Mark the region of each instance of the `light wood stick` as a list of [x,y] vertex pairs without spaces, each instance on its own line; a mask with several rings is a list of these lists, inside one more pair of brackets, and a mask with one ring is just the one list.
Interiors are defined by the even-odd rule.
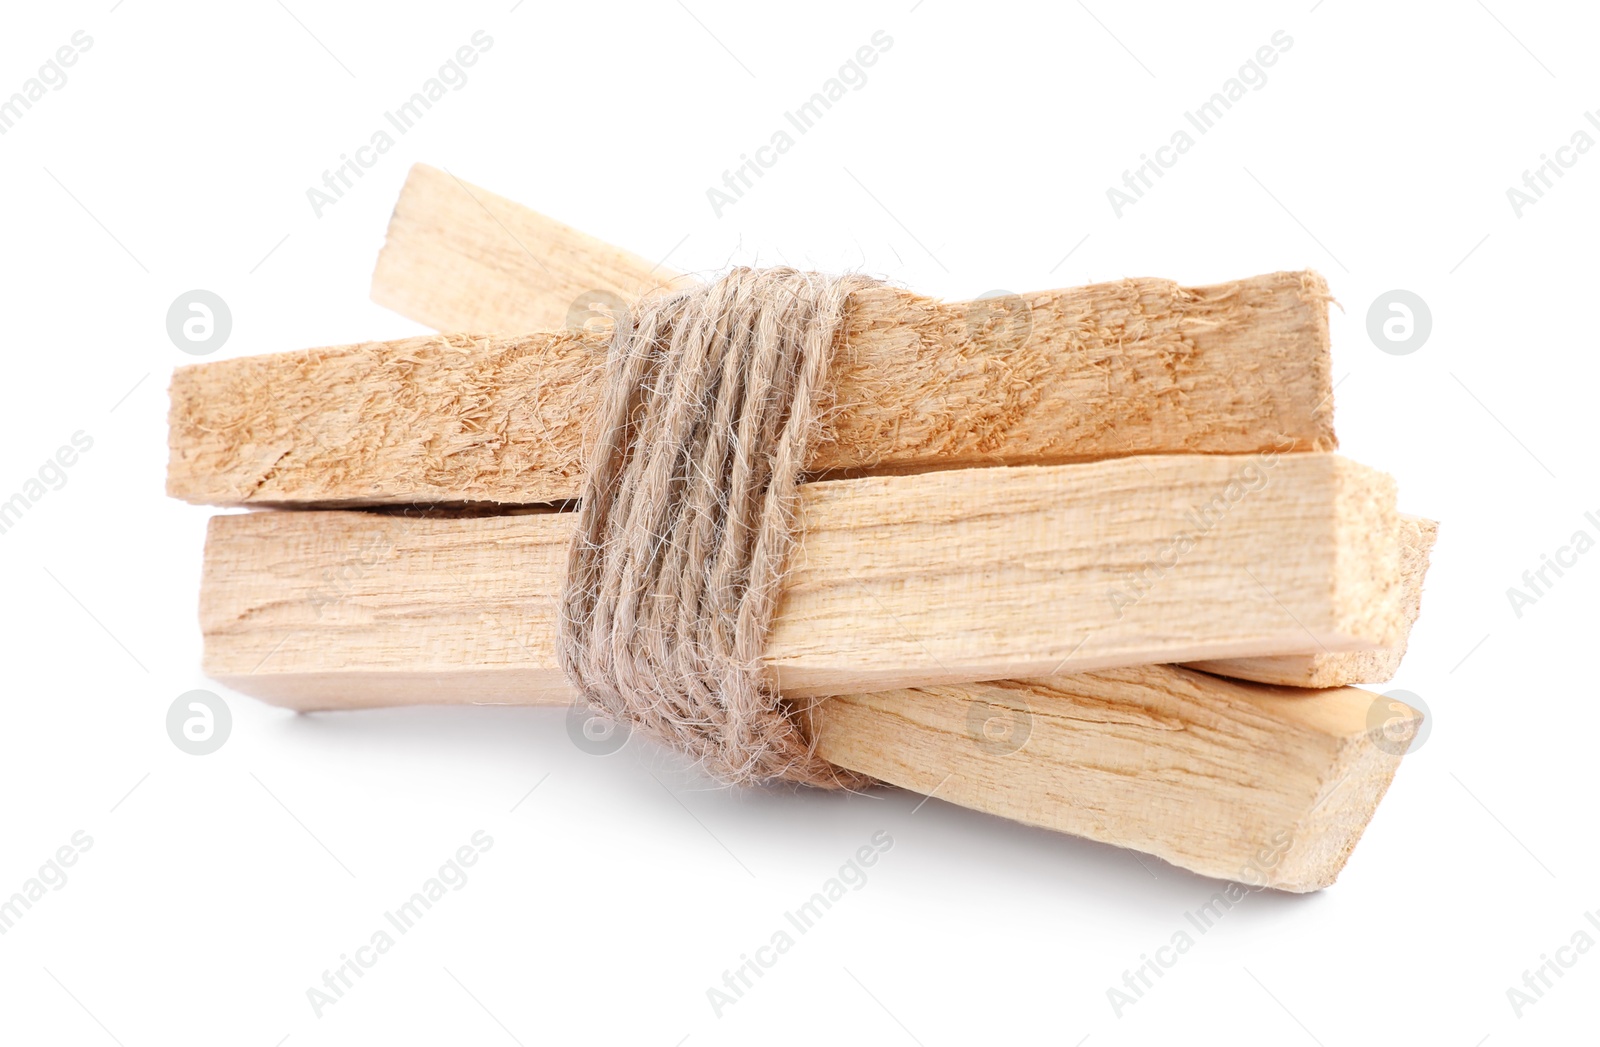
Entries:
[[[1138,454],[1328,450],[1334,448],[1325,284],[1315,273],[1280,273],[1193,290],[1165,280],[1139,279],[1005,299],[947,304],[888,287],[855,295],[829,384],[837,403],[826,438],[816,442],[809,469],[816,474],[886,473],[986,465],[1059,463]],[[171,386],[169,494],[196,503],[324,506],[443,502],[539,503],[574,498],[580,489],[585,428],[602,379],[603,335],[583,328],[543,334],[429,337],[214,362],[178,369]],[[569,237],[558,250],[538,240],[548,220],[527,212],[520,226],[504,201],[495,203],[497,222],[466,189],[415,177],[399,207],[376,281],[379,297],[432,324],[511,326],[497,311],[531,283],[529,311],[542,317],[567,289],[537,290],[551,279],[514,243],[519,239],[549,257],[571,252]],[[510,249],[487,255],[495,268],[473,259],[488,237],[500,237]]]
[[1298,687],[1326,688],[1358,683],[1382,683],[1394,677],[1406,652],[1410,631],[1420,613],[1423,585],[1429,563],[1429,555],[1437,537],[1438,522],[1411,516],[1400,517],[1399,546],[1400,550],[1399,579],[1402,589],[1402,629],[1399,641],[1387,647],[1361,651],[1337,652],[1325,651],[1304,655],[1223,659],[1188,663],[1191,668],[1247,680]]
[[1366,826],[1421,722],[1421,713],[1385,701],[1374,717],[1375,696],[1349,687],[1316,692],[1237,682],[1171,666],[1148,666],[1017,682],[897,690],[829,698],[811,710],[811,728],[821,754],[831,762],[924,794],[1016,820],[1143,851],[1204,875],[1291,891],[1316,890],[1333,882]]
[[[1206,875],[1297,892],[1332,883],[1370,817],[1416,727],[1415,716],[1368,718],[1374,698],[1357,691],[1298,692],[1235,682],[1169,666],[1144,666],[1020,682],[939,686],[828,698],[809,710],[820,751],[836,764],[986,812],[1143,850]],[[554,671],[552,589],[562,561],[568,516],[555,512],[442,520],[412,513],[254,513],[213,519],[201,603],[209,672],[234,688],[301,710],[407,703],[543,703],[569,700]],[[1070,569],[1084,585],[1023,586],[1070,611],[1096,603],[1091,591],[1146,556],[1139,538],[1116,544],[1095,568],[1051,548],[1051,537],[1081,533],[1099,513],[1079,500],[1090,490],[1122,490],[1116,504],[1158,536],[1201,491],[1181,477],[1209,467],[1211,484],[1237,474],[1237,459],[1151,459],[1148,491],[1140,494],[1135,462],[970,473],[983,514],[966,527],[961,473],[807,485],[803,547],[769,655],[785,685],[834,660],[828,649],[850,647],[859,620],[899,622],[925,657],[916,669],[936,678],[949,669],[932,658],[961,646],[947,614],[975,600],[969,578],[926,578],[923,562],[948,563],[956,541],[980,575],[1003,565],[1045,578]],[[1330,455],[1284,457],[1269,486],[1248,493],[1120,623],[1137,636],[1169,627],[1199,643],[1210,620],[1256,621],[1273,613],[1308,624],[1322,620],[1302,594],[1317,589],[1371,602],[1366,619],[1398,616],[1397,598],[1371,591],[1363,564],[1400,555],[1370,538],[1395,532],[1386,479]],[[1230,580],[1225,548],[1260,551],[1266,542],[1283,562],[1344,561],[1333,579],[1284,578],[1273,560],[1251,568],[1262,594],[1252,606],[1240,578]],[[1074,619],[1034,603],[990,623],[987,643],[1050,619],[1074,629]],[[998,491],[984,477],[1030,480],[1051,473],[1076,473],[1082,484],[1041,500],[1036,483]],[[882,685],[874,640],[839,657],[860,659],[862,687]],[[1303,557],[1284,548],[1308,526],[1339,551]],[[1098,664],[1106,644],[1086,641],[1069,665]],[[1153,507],[1149,494],[1182,490],[1178,505]],[[1318,478],[1338,478],[1341,492],[1318,495]],[[1194,588],[1217,584],[1227,599],[1209,600]],[[1251,630],[1246,626],[1219,630],[1231,641]],[[1076,513],[1048,515],[1051,506],[1077,506]],[[1344,547],[1365,535],[1367,548]]]
[[[1046,467],[974,470],[803,484],[801,532],[765,658],[783,692],[795,696],[1046,675],[1061,671],[1197,659],[1364,649],[1396,642],[1400,625],[1397,524],[1390,478],[1331,454],[1281,455],[1256,490],[1239,480],[1252,461],[1222,456],[1175,456]],[[207,672],[237,690],[300,709],[426,702],[553,703],[573,697],[556,661],[555,614],[573,516],[556,512],[446,520],[348,512],[228,514],[211,520],[201,601]],[[1199,531],[1192,509],[1225,489],[1239,494],[1228,511]],[[1124,582],[1154,556],[1172,564],[1131,602]]]
[[646,294],[688,282],[675,271],[588,235],[438,169],[418,163],[412,167],[393,212],[371,285],[372,300],[438,330],[518,334],[566,327],[575,310],[586,310],[592,302],[627,305]]

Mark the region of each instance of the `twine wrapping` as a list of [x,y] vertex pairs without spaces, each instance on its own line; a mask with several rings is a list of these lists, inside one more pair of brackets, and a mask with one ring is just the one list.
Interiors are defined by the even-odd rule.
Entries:
[[563,671],[588,702],[614,719],[697,758],[711,775],[728,784],[784,779],[828,788],[857,784],[861,779],[822,760],[762,662],[787,558],[795,542],[798,483],[826,406],[826,378],[849,294],[876,282],[862,276],[825,276],[786,268],[738,269],[714,283],[640,303],[633,318],[618,317],[611,337],[606,380],[562,596],[559,647]]

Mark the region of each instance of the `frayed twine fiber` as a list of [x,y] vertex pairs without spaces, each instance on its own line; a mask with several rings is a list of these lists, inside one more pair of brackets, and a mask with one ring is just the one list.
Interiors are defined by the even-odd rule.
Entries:
[[559,645],[562,668],[582,696],[612,718],[699,759],[711,776],[730,784],[780,779],[826,787],[852,787],[863,780],[822,760],[761,662],[788,556],[795,542],[798,485],[823,409],[826,376],[850,293],[877,283],[863,276],[825,276],[786,268],[738,269],[710,284],[641,303],[631,319],[619,316],[610,344],[607,376],[562,596]]

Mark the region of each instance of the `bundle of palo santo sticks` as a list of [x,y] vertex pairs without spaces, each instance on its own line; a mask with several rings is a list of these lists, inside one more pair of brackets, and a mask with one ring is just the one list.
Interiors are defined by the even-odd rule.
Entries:
[[[851,297],[831,372],[836,408],[801,489],[799,544],[788,567],[764,662],[786,698],[807,699],[806,725],[821,757],[842,768],[982,811],[1147,852],[1206,875],[1302,892],[1334,882],[1420,725],[1419,713],[1349,685],[1390,679],[1416,616],[1435,524],[1399,514],[1391,478],[1334,454],[1326,285],[1317,274],[1297,271],[1193,289],[1150,278],[951,304],[880,286]],[[418,165],[402,190],[373,281],[374,300],[446,334],[206,363],[179,369],[171,387],[169,494],[194,503],[279,510],[214,516],[207,536],[201,605],[206,672],[229,687],[296,710],[333,710],[422,703],[568,704],[576,698],[556,658],[556,615],[588,434],[605,367],[607,332],[588,318],[685,280],[442,172]]]

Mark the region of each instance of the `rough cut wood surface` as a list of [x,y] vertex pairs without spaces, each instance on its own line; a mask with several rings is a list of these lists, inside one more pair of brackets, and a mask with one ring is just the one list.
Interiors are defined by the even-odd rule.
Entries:
[[1194,872],[1251,885],[1307,892],[1332,884],[1361,835],[1421,722],[1421,713],[1395,717],[1385,700],[1386,739],[1368,717],[1377,696],[1351,688],[1311,691],[1236,682],[1171,666],[1148,666],[1006,683],[894,690],[829,698],[812,709],[811,722],[820,753],[832,762],[903,787],[981,811],[1150,853]]
[[[836,402],[828,436],[815,444],[813,473],[884,473],[984,465],[1057,463],[1138,454],[1329,450],[1334,448],[1325,284],[1314,272],[1276,274],[1192,290],[1164,280],[1142,279],[1031,294],[1015,313],[992,301],[947,304],[888,287],[857,294],[830,381]],[[189,502],[224,505],[345,505],[478,502],[524,504],[570,499],[579,492],[585,435],[603,369],[603,336],[585,328],[548,333],[492,336],[442,335],[203,363],[177,369],[171,385],[168,493]]]
[[[788,575],[766,658],[784,692],[799,696],[939,683],[1028,677],[1122,665],[1367,648],[1394,643],[1401,627],[1397,524],[1391,478],[1331,454],[1282,455],[1259,490],[1237,487],[1247,460],[1224,456],[1171,456],[1064,466],[991,469],[832,481],[803,485],[801,541]],[[551,703],[571,700],[554,649],[556,599],[565,567],[572,514],[546,513],[449,518],[330,511],[229,514],[211,520],[200,601],[207,673],[240,691],[301,709],[441,702]],[[1186,535],[1196,539],[1136,601],[1125,602],[1128,580]],[[1240,496],[1206,531],[1196,535],[1192,509],[1231,489]]]
[[1376,696],[1349,687],[1317,692],[1236,682],[1172,666],[1146,666],[999,684],[929,687],[828,698],[811,711],[811,726],[822,756],[844,767],[967,807],[1149,853],[1206,876],[1285,890],[1316,890],[1334,882],[1387,788],[1423,717],[1416,710],[1390,721],[1384,739],[1369,718]]
[[1403,626],[1398,642],[1387,647],[1361,651],[1337,652],[1319,651],[1315,654],[1214,660],[1188,663],[1191,668],[1246,680],[1299,687],[1328,688],[1360,683],[1373,684],[1388,681],[1396,674],[1406,651],[1410,632],[1419,615],[1430,553],[1437,537],[1438,523],[1430,519],[1401,515],[1399,522],[1400,573]]

